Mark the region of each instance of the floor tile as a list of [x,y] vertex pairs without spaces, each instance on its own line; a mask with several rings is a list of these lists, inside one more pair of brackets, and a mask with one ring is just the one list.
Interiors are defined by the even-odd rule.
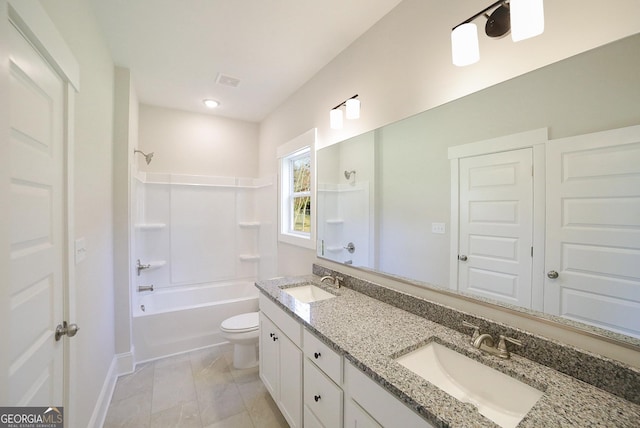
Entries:
[[153,390],[152,409],[153,413],[167,409],[177,404],[192,401],[196,401],[196,392],[190,363],[188,359],[175,360],[170,364],[165,364],[155,367]]
[[259,378],[259,368],[238,370],[233,367],[233,346],[223,345],[157,360],[139,365],[134,373],[120,377],[117,382],[105,421],[104,428],[162,428],[166,427],[185,428],[287,428],[287,424]]
[[103,428],[144,428],[149,427],[151,415],[151,390],[130,396],[125,399],[114,402],[110,404]]
[[150,428],[202,428],[200,417],[199,407],[197,401],[191,401],[189,402],[185,402],[159,412],[156,412],[151,415],[151,419]]

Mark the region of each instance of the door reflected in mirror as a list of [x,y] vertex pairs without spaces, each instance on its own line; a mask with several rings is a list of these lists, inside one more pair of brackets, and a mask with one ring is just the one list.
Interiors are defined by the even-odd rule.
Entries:
[[[489,302],[541,312],[539,316],[568,323],[640,347],[640,214],[640,140],[620,142],[618,149],[596,148],[596,157],[580,152],[544,151],[544,147],[563,142],[569,137],[640,125],[640,57],[640,35],[636,35],[559,62],[384,127],[317,151],[318,203],[318,257],[457,292]],[[547,127],[550,141],[526,155],[544,184],[534,180],[513,189],[510,196],[494,185],[495,194],[485,201],[465,192],[469,183],[490,186],[521,174],[524,167],[479,169],[471,158],[450,158],[448,149]],[[561,194],[561,182],[580,179],[583,173],[585,189],[592,190],[608,176],[607,188],[596,196],[580,196],[581,189],[566,197]],[[548,169],[562,168],[560,177],[550,177]],[[623,170],[627,182],[617,180],[615,170]],[[458,256],[467,257],[464,269],[459,269]],[[551,153],[557,166],[546,165]],[[546,275],[553,270],[560,276],[554,279]],[[497,165],[516,165],[502,160]],[[545,209],[540,214],[539,197]],[[349,253],[348,244],[353,243],[354,251]],[[551,194],[558,202],[549,202]]]

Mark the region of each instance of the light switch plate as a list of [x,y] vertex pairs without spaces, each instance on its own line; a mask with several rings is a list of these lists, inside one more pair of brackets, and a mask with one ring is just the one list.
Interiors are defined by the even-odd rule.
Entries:
[[86,243],[85,238],[79,238],[75,240],[75,263],[77,264],[84,260],[86,257]]
[[432,233],[441,234],[445,234],[446,230],[446,228],[445,223],[432,223]]

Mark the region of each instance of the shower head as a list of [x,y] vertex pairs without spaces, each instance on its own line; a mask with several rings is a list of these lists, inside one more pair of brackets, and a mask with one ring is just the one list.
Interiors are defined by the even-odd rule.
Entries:
[[346,171],[345,169],[344,174],[345,177],[348,181],[351,177],[351,175],[356,173],[356,171],[354,170],[350,171]]
[[135,149],[134,151],[134,155],[136,153],[141,153],[145,158],[146,164],[149,165],[153,157],[154,153],[152,152],[151,152],[148,154],[146,154],[140,150]]

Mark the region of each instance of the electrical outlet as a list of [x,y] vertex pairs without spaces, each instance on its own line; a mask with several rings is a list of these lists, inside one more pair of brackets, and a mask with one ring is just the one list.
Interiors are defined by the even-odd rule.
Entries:
[[441,234],[445,234],[446,230],[445,223],[432,223],[432,233]]

